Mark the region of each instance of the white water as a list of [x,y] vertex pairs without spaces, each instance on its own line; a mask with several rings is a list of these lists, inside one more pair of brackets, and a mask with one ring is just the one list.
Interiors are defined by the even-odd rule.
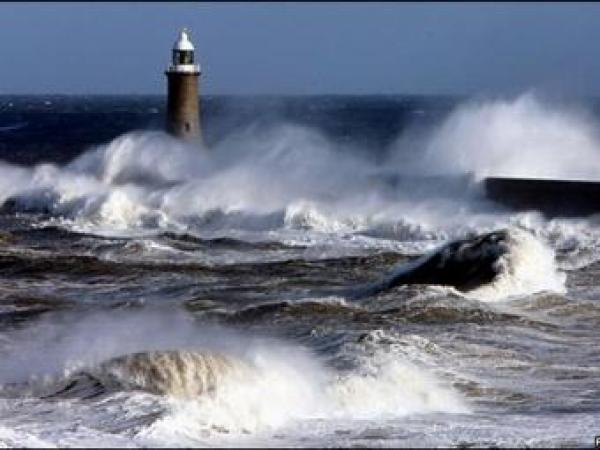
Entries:
[[[493,282],[489,283],[463,294],[452,289],[456,294],[483,301],[492,301],[505,300],[542,292],[566,293],[566,274],[558,268],[554,250],[542,239],[520,228],[513,227],[508,229],[506,242],[484,244],[479,248],[468,247],[469,258],[478,253],[478,258],[484,258],[486,253],[500,255],[494,265],[498,274]],[[447,270],[444,266],[449,265],[448,259],[456,259],[460,261],[461,255],[454,255],[442,246],[408,263],[403,263],[391,271],[386,277],[390,281],[405,273],[413,270],[440,252],[445,255],[446,260],[439,263],[439,270]],[[457,253],[465,250],[459,249]]]
[[[584,111],[549,104],[529,94],[514,99],[471,102],[459,107],[443,122],[424,136],[409,139],[407,134],[394,145],[387,160],[378,165],[363,158],[351,149],[329,141],[317,131],[294,125],[283,125],[265,130],[250,128],[228,138],[209,151],[192,148],[160,132],[129,133],[85,153],[63,168],[47,163],[30,169],[3,164],[0,168],[0,202],[16,194],[19,209],[49,210],[52,217],[75,228],[110,234],[127,234],[138,230],[175,229],[210,235],[256,236],[260,239],[300,239],[362,234],[407,242],[450,239],[474,231],[485,231],[515,222],[526,222],[538,234],[552,234],[555,240],[570,241],[581,232],[581,225],[568,220],[530,220],[531,214],[512,215],[482,200],[475,184],[462,194],[444,195],[446,183],[439,180],[439,187],[424,192],[418,185],[408,192],[405,187],[393,188],[384,184],[384,174],[443,175],[472,174],[476,180],[488,175],[547,176],[570,178],[594,178],[600,171],[600,149],[597,124]],[[597,232],[587,227],[584,245],[597,246]]]
[[[510,252],[500,260],[504,270],[496,282],[468,294],[473,300],[493,302],[545,291],[565,292],[563,268],[570,269],[600,259],[599,218],[546,220],[534,212],[513,214],[482,201],[476,185],[460,196],[433,195],[391,188],[379,182],[381,174],[473,174],[476,180],[488,175],[543,176],[596,179],[600,160],[598,125],[583,111],[564,108],[527,95],[508,100],[471,102],[457,109],[441,125],[417,139],[400,138],[385,163],[378,166],[331,142],[313,130],[290,125],[259,131],[249,129],[222,142],[206,154],[159,133],[129,133],[86,153],[64,168],[49,164],[28,168],[0,165],[0,201],[17,194],[20,208],[48,209],[53,221],[77,229],[119,235],[169,229],[207,236],[226,235],[252,240],[275,240],[315,248],[314,256],[349,254],[356,249],[389,249],[416,254],[468,233],[511,227]],[[544,426],[516,414],[493,420],[477,413],[447,381],[446,372],[460,371],[442,356],[431,359],[418,342],[406,342],[402,352],[351,353],[352,367],[345,371],[333,370],[306,350],[282,342],[259,339],[217,328],[200,332],[183,318],[160,312],[127,317],[96,316],[62,325],[47,321],[15,334],[10,342],[1,342],[10,355],[0,367],[0,384],[46,378],[50,374],[64,378],[84,367],[94,367],[113,357],[138,351],[200,348],[214,350],[251,365],[256,372],[222,386],[212,395],[192,400],[134,392],[120,393],[98,406],[75,401],[57,402],[49,421],[44,402],[3,400],[1,407],[0,445],[156,445],[237,445],[241,442],[284,443],[338,443],[340,429],[349,436],[347,444],[410,443],[417,445],[442,445],[464,439],[510,445],[542,445],[545,439],[531,434],[566,427],[547,438],[576,437],[589,432],[594,415],[574,420],[543,418]],[[111,425],[155,411],[168,411],[158,421],[127,433],[103,433],[94,428],[100,418]],[[388,425],[400,437],[405,429],[426,433],[408,440],[372,427]],[[408,155],[406,146],[415,146],[421,150]],[[380,432],[381,441],[363,437]],[[441,435],[428,437],[433,426]],[[443,195],[446,186],[441,182],[437,189]]]
[[558,269],[553,249],[529,233],[512,228],[509,235],[508,244],[509,251],[499,258],[500,274],[493,282],[482,286],[467,293],[467,297],[488,301],[503,300],[547,291],[561,293],[566,293],[566,274]]
[[[188,316],[170,311],[90,315],[76,322],[62,323],[50,319],[39,324],[35,330],[27,329],[15,333],[10,337],[9,352],[0,372],[0,384],[26,382],[48,387],[57,376],[65,377],[87,367],[93,373],[102,361],[133,352],[172,348],[217,352],[234,363],[228,372],[219,360],[192,358],[184,350],[178,363],[156,355],[154,365],[163,364],[161,372],[171,371],[175,382],[165,384],[162,377],[150,382],[153,372],[141,373],[139,363],[129,382],[139,386],[161,382],[161,386],[174,386],[173,391],[157,400],[166,414],[151,425],[140,430],[134,439],[139,443],[166,445],[170,443],[197,445],[205,438],[230,439],[234,442],[248,433],[255,435],[270,433],[295,421],[312,420],[347,420],[395,418],[417,413],[467,413],[469,408],[460,396],[430,373],[426,367],[410,361],[402,355],[382,353],[355,355],[354,368],[341,372],[327,367],[305,349],[275,340],[246,335],[218,327],[194,327]],[[30,417],[29,425],[5,429],[0,434],[0,442],[32,442],[45,446],[44,440],[61,445],[54,438],[69,439],[60,428],[53,437],[52,429]],[[127,416],[141,415],[156,407],[156,401],[148,402],[148,395],[132,392],[128,394],[116,393],[102,403],[110,403],[113,397],[125,404],[125,411],[105,412],[111,421],[118,421]],[[195,396],[179,382],[195,370],[191,365],[216,377],[216,389]],[[105,369],[126,381],[128,371],[123,362],[104,363]],[[91,407],[74,400],[61,400],[76,409]],[[34,399],[28,409],[34,410],[38,407]],[[6,400],[5,408],[15,407]],[[41,363],[32,367],[33,359]],[[217,364],[212,370],[206,364]]]
[[[511,246],[511,262],[498,282],[476,293],[483,298],[499,298],[547,289],[561,291],[564,283],[556,272],[553,251],[542,247],[548,245],[562,252],[561,268],[572,269],[600,259],[600,237],[596,218],[545,220],[536,212],[512,214],[483,201],[475,184],[461,195],[451,197],[388,187],[381,179],[386,172],[417,175],[472,173],[476,180],[488,175],[541,176],[588,178],[600,172],[600,142],[597,125],[583,109],[550,104],[528,93],[512,100],[466,102],[425,136],[399,139],[386,162],[378,165],[306,128],[288,125],[262,130],[251,128],[230,137],[210,150],[194,148],[159,132],[126,134],[105,145],[88,151],[63,168],[48,163],[31,169],[0,165],[0,201],[16,195],[19,209],[49,210],[54,221],[81,230],[113,235],[165,230],[190,232],[203,236],[226,235],[249,240],[278,240],[287,244],[319,247],[314,256],[337,256],[363,249],[385,248],[412,254],[430,250],[446,240],[505,227],[524,230],[536,238],[515,238],[518,245]],[[444,194],[445,182],[441,179],[438,191]]]

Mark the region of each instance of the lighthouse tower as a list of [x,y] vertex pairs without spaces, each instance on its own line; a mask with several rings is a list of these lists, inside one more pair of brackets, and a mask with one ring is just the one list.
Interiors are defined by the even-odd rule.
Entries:
[[201,141],[201,134],[199,112],[198,81],[201,72],[200,65],[194,62],[194,47],[188,36],[188,31],[184,27],[178,39],[174,44],[172,51],[172,63],[165,72],[168,80],[168,91],[166,129],[170,134],[184,139]]

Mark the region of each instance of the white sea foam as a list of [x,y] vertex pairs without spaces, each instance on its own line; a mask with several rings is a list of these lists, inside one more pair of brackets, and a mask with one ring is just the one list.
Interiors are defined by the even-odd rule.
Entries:
[[35,434],[2,426],[0,426],[0,448],[21,448],[25,447],[34,448],[50,448],[57,447],[52,442],[38,438]]
[[546,291],[562,293],[566,292],[565,284],[566,280],[566,274],[557,268],[554,250],[540,239],[525,231],[514,228],[509,231],[507,242],[508,252],[499,257],[498,264],[500,270],[499,274],[494,281],[468,292],[466,296],[487,301],[494,301]]
[[165,229],[195,233],[205,236],[224,235],[291,242],[314,246],[333,244],[339,248],[358,247],[348,236],[368,236],[360,246],[384,247],[409,252],[428,250],[448,239],[464,237],[468,233],[489,231],[509,225],[518,225],[543,238],[560,251],[562,267],[578,267],[600,258],[600,235],[595,219],[557,219],[550,221],[535,213],[511,213],[482,199],[479,185],[471,183],[456,191],[454,182],[446,180],[392,184],[385,181],[387,175],[418,176],[432,174],[457,176],[472,173],[477,180],[489,175],[577,177],[592,178],[600,171],[600,142],[597,124],[582,108],[577,109],[544,101],[529,93],[513,99],[467,101],[424,135],[414,138],[409,132],[401,137],[381,164],[357,155],[353,148],[334,143],[316,131],[299,125],[281,125],[268,128],[251,127],[229,136],[207,152],[177,140],[161,132],[131,132],[88,151],[64,167],[46,163],[30,168],[0,164],[0,202],[12,197],[16,209],[48,212],[51,220],[76,229],[110,235],[127,235]]
[[[307,128],[289,125],[263,130],[250,129],[227,138],[208,154],[161,133],[129,133],[89,151],[62,168],[48,163],[27,169],[0,163],[0,202],[15,195],[17,208],[47,211],[52,219],[80,229],[115,235],[160,229],[270,239],[314,247],[314,255],[321,255],[320,246],[330,246],[343,255],[344,248],[370,247],[419,253],[471,232],[485,232],[511,225],[525,231],[511,231],[510,252],[501,261],[504,271],[497,281],[470,294],[479,300],[493,301],[545,290],[564,290],[564,276],[556,267],[576,267],[598,259],[600,247],[597,218],[548,220],[533,212],[513,214],[482,201],[476,186],[470,185],[464,195],[448,195],[443,181],[424,190],[390,186],[380,181],[383,174],[474,174],[476,179],[489,175],[538,176],[593,178],[599,173],[597,126],[587,113],[559,107],[527,95],[515,99],[471,102],[458,108],[426,135],[412,141],[403,138],[381,165],[362,158]],[[196,327],[188,317],[144,309],[133,314],[107,313],[61,322],[39,320],[34,328],[16,331],[3,342],[0,384],[44,379],[49,374],[63,378],[121,355],[142,351],[208,349],[239,361],[252,368],[228,379],[209,395],[194,398],[121,392],[117,402],[46,401],[5,399],[0,410],[4,419],[23,414],[0,428],[0,445],[21,446],[117,444],[148,445],[191,445],[240,444],[243,436],[287,429],[284,442],[273,438],[269,443],[339,444],[345,431],[348,445],[374,444],[444,445],[466,441],[526,444],[540,442],[540,430],[522,416],[494,416],[495,425],[506,424],[500,433],[491,429],[488,415],[470,415],[468,428],[464,418],[403,422],[401,418],[430,413],[469,413],[470,407],[446,382],[442,373],[453,370],[431,341],[416,335],[398,344],[402,351],[380,352],[381,342],[363,354],[354,349],[342,356],[353,364],[343,370],[331,368],[310,352],[282,342],[255,338],[214,327]],[[118,429],[122,422],[158,412],[163,415],[151,425],[108,433],[97,428]],[[564,434],[578,437],[598,419],[591,413]],[[391,431],[382,431],[382,441],[369,438],[389,418],[395,418]],[[554,428],[565,419],[552,417],[542,429]],[[406,144],[424,150],[407,152]],[[430,433],[432,425],[447,434]],[[553,249],[563,257],[557,264]],[[344,303],[335,297],[325,301]],[[301,441],[312,434],[314,441]]]
[[[88,151],[63,168],[47,163],[28,169],[2,163],[0,167],[0,202],[13,196],[17,209],[42,210],[78,229],[110,234],[127,234],[139,229],[169,229],[197,231],[201,233],[234,234],[243,231],[268,234],[268,238],[289,238],[289,230],[335,235],[362,234],[413,243],[417,241],[439,241],[505,226],[519,217],[482,200],[478,186],[471,184],[456,192],[443,180],[394,186],[384,181],[387,175],[419,176],[428,174],[455,175],[470,173],[477,179],[490,175],[592,178],[600,171],[600,149],[597,126],[585,111],[544,102],[530,93],[514,99],[466,102],[427,134],[416,139],[408,132],[392,147],[386,160],[379,164],[361,157],[351,148],[333,143],[315,130],[295,125],[280,125],[264,129],[252,127],[229,136],[208,153],[159,132],[132,132]],[[537,220],[533,230],[537,234],[555,234],[559,228],[571,237],[562,219],[552,222]],[[581,243],[597,250],[598,233],[581,221],[576,234],[585,237]]]
[[464,413],[469,411],[458,394],[443,385],[432,374],[406,360],[379,357],[367,358],[353,370],[340,375],[319,365],[314,359],[294,349],[279,347],[255,348],[246,356],[257,371],[243,379],[230,379],[212,395],[185,401],[172,401],[169,414],[141,432],[139,438],[165,442],[172,441],[193,443],[199,439],[225,433],[235,439],[243,433],[259,434],[273,431],[298,420],[366,419],[397,418],[412,414],[437,412]]
[[[166,414],[139,432],[140,441],[160,443],[195,441],[204,437],[269,432],[297,420],[344,418],[350,420],[360,418],[397,417],[418,413],[439,412],[468,412],[467,408],[459,396],[424,368],[416,365],[403,355],[365,355],[355,361],[354,367],[342,372],[325,366],[316,356],[302,348],[279,341],[248,336],[218,327],[196,327],[179,313],[94,314],[76,323],[56,323],[49,319],[35,329],[15,332],[11,356],[0,372],[0,382],[23,382],[28,380],[48,386],[50,375],[68,377],[83,369],[103,379],[110,373],[121,381],[122,386],[152,386],[165,396]],[[155,351],[142,357],[109,359],[113,357],[148,350]],[[209,350],[207,357],[190,353],[192,349]],[[161,349],[182,348],[181,353],[161,353]],[[103,336],[102,340],[87,339],[91,336]],[[202,374],[194,374],[194,364]],[[30,362],[34,360],[40,362],[34,367]]]

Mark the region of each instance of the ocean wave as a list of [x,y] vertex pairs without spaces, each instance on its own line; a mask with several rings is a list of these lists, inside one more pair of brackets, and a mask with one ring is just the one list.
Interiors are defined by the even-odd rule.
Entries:
[[[386,240],[425,250],[443,241],[514,225],[518,225],[548,239],[565,257],[564,267],[576,267],[594,260],[600,255],[600,236],[595,225],[597,219],[556,219],[549,221],[534,212],[513,213],[483,198],[480,184],[474,181],[489,175],[502,175],[580,177],[595,170],[599,160],[596,128],[586,114],[547,104],[529,94],[515,99],[468,103],[459,107],[417,143],[400,138],[381,163],[365,157],[350,146],[335,143],[313,129],[294,125],[279,125],[264,129],[249,128],[226,138],[208,153],[160,132],[129,132],[106,144],[92,148],[67,165],[41,164],[32,168],[0,164],[0,198],[4,211],[38,213],[69,228],[101,234],[126,235],[137,232],[163,231],[244,238],[245,233],[271,240],[299,240],[308,235],[316,245],[333,236],[337,244],[349,243],[347,236],[373,238],[367,245]],[[547,158],[546,145],[557,140],[561,143],[560,151],[552,144],[553,158]]]
[[466,293],[468,297],[489,301],[494,301],[528,295],[545,291],[566,293],[566,274],[557,268],[554,250],[541,240],[528,233],[518,229],[511,229],[507,242],[509,250],[497,260],[499,272],[494,281],[477,288]]
[[67,378],[65,386],[53,393],[43,396],[47,398],[88,398],[99,395],[122,390],[140,390],[154,394],[191,399],[204,395],[210,395],[216,391],[220,384],[226,383],[228,378],[236,376],[241,379],[256,375],[248,365],[237,359],[228,357],[219,353],[207,351],[173,350],[169,351],[160,351],[140,352],[116,357],[102,363],[98,366],[79,371]]
[[[35,330],[15,331],[10,363],[0,369],[3,398],[40,398],[44,401],[74,401],[107,402],[111,398],[143,392],[161,399],[162,413],[139,432],[140,439],[182,442],[186,436],[198,439],[208,435],[235,435],[273,430],[297,420],[374,417],[395,417],[426,412],[468,412],[458,395],[424,367],[415,366],[405,354],[390,358],[355,354],[352,366],[345,369],[329,366],[303,347],[272,339],[261,339],[215,327],[195,327],[180,316],[115,314],[110,321],[98,321],[98,316],[91,316],[65,327],[49,321],[39,323]],[[46,355],[41,364],[32,367],[31,360],[38,355]],[[90,341],[85,336],[104,334],[105,339]],[[159,326],[170,322],[169,331]]]
[[456,288],[466,296],[486,301],[493,301],[545,291],[565,292],[566,275],[556,267],[554,250],[540,239],[525,231],[517,228],[510,228],[451,241],[419,257],[397,266],[380,280],[357,287],[351,297],[358,299],[374,295],[405,285],[438,285]]

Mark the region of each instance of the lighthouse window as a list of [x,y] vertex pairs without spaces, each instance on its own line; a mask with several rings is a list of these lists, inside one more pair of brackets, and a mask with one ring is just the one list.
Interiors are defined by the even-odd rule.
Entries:
[[193,64],[193,51],[189,50],[175,50],[174,53],[174,60],[175,64]]

